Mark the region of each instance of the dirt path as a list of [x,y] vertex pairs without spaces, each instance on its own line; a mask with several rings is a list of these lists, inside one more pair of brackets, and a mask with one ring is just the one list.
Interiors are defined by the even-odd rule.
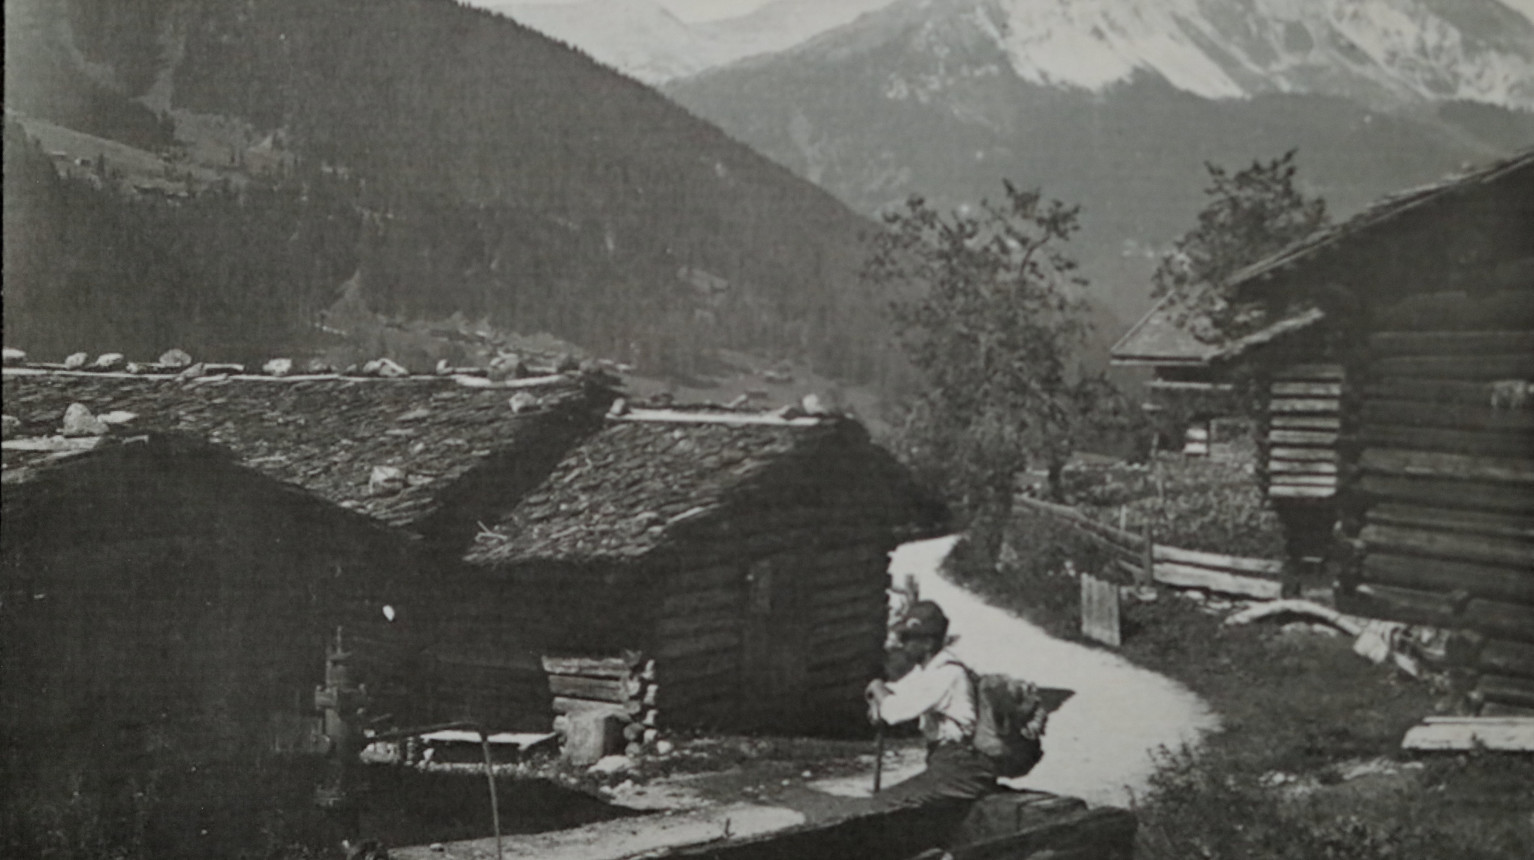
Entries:
[[[901,584],[909,574],[915,576],[923,599],[936,600],[951,618],[951,631],[959,637],[952,649],[977,672],[1005,672],[1046,686],[1070,689],[1076,693],[1052,716],[1046,736],[1046,757],[1032,773],[1017,782],[1020,786],[1080,797],[1094,803],[1127,804],[1153,771],[1152,754],[1163,745],[1174,749],[1217,725],[1217,718],[1197,696],[1174,681],[1136,666],[1104,650],[1054,639],[1034,625],[987,603],[938,575],[939,566],[956,539],[944,538],[905,545],[894,554],[891,565],[892,580]],[[919,762],[908,756],[895,767],[896,779],[919,770]]]

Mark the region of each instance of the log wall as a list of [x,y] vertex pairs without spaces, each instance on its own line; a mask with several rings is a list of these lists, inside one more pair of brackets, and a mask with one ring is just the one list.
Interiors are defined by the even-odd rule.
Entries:
[[[156,842],[145,849],[160,857],[234,853],[268,823],[259,816],[284,804],[296,814],[310,808],[319,776],[301,754],[314,752],[314,689],[324,679],[325,645],[337,626],[344,627],[354,669],[375,700],[369,711],[412,721],[414,632],[427,620],[408,580],[416,568],[407,539],[233,465],[148,453],[144,461],[112,462],[39,488],[7,486],[0,573],[0,741],[0,806],[18,812],[84,802],[97,809],[104,836],[120,823],[150,827]],[[149,805],[131,795],[134,785],[152,792]],[[395,609],[392,623],[381,612],[385,604]]]
[[1368,350],[1360,360],[1361,385],[1356,431],[1358,480],[1344,532],[1355,551],[1341,583],[1338,606],[1351,612],[1455,629],[1471,645],[1454,650],[1455,661],[1478,676],[1470,698],[1493,710],[1534,706],[1534,402],[1529,381],[1534,375],[1534,323],[1526,315],[1493,312],[1504,304],[1523,308],[1529,300],[1498,293],[1479,299],[1460,294],[1416,296],[1376,312]]
[[658,604],[653,632],[659,717],[665,726],[703,726],[773,730],[835,728],[861,707],[863,688],[882,661],[887,606],[888,554],[894,543],[886,534],[866,534],[861,542],[823,547],[824,531],[801,526],[777,533],[773,552],[725,562],[700,550],[691,566],[685,557],[666,579],[665,592]]

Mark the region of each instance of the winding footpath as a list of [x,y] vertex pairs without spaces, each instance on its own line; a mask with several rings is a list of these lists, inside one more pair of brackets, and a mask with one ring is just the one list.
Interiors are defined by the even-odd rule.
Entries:
[[[1203,701],[1177,682],[1134,665],[1108,651],[1053,638],[1036,626],[987,602],[943,578],[938,570],[956,540],[954,536],[904,545],[893,555],[890,570],[895,584],[914,576],[922,598],[938,601],[951,620],[950,631],[958,637],[952,650],[977,672],[1002,672],[1033,681],[1041,686],[1069,689],[1076,693],[1051,717],[1045,740],[1046,754],[1041,763],[1015,785],[1083,798],[1094,804],[1126,805],[1143,790],[1155,768],[1154,754],[1162,747],[1174,750],[1185,744],[1196,744],[1203,733],[1218,726],[1218,719]],[[890,783],[920,770],[919,757],[907,755],[886,763]]]

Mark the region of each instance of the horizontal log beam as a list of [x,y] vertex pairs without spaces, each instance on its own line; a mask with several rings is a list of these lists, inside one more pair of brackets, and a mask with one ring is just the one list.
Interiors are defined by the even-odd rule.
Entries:
[[1270,385],[1270,392],[1275,399],[1291,397],[1318,397],[1329,398],[1340,397],[1343,392],[1343,386],[1341,382],[1312,382],[1292,381],[1290,382],[1275,382]]
[[1290,460],[1324,462],[1335,462],[1339,459],[1336,449],[1332,448],[1275,447],[1269,449],[1270,458],[1276,460]]
[[639,652],[631,652],[623,655],[599,657],[579,656],[544,655],[541,659],[542,668],[550,674],[573,675],[617,679],[630,677],[644,660]]
[[1283,562],[1279,560],[1261,559],[1190,550],[1157,544],[1154,548],[1153,555],[1154,561],[1165,561],[1235,572],[1246,573],[1273,578],[1281,576],[1283,569]]
[[[1495,381],[1472,382],[1468,381],[1387,378],[1365,385],[1362,389],[1364,398],[1368,400],[1427,402],[1439,404],[1486,408],[1492,406]],[[1534,408],[1526,404],[1525,409]]]
[[1267,407],[1269,412],[1275,414],[1306,413],[1336,413],[1340,411],[1340,401],[1335,398],[1317,398],[1309,399],[1289,398],[1271,399]]
[[1412,527],[1369,524],[1360,531],[1359,536],[1371,549],[1380,548],[1401,554],[1423,556],[1454,561],[1479,562],[1534,570],[1534,544],[1512,539],[1501,539],[1486,536],[1434,531]]
[[1341,426],[1341,420],[1339,416],[1316,415],[1291,415],[1282,414],[1270,416],[1269,425],[1271,429],[1322,430],[1339,431]]
[[663,616],[683,615],[701,612],[718,612],[739,611],[743,605],[746,593],[743,578],[738,582],[728,585],[695,590],[677,591],[674,583],[668,583],[674,590],[661,601],[658,613]]
[[1335,488],[1337,484],[1337,477],[1333,475],[1306,475],[1277,474],[1269,476],[1270,486],[1309,486]]
[[703,592],[718,589],[742,588],[747,574],[747,566],[737,560],[727,564],[717,564],[701,566],[690,566],[668,573],[664,579],[666,591],[671,595],[678,595]]
[[1271,498],[1279,498],[1317,500],[1333,498],[1337,493],[1335,487],[1278,486],[1269,486],[1268,494]]
[[1475,405],[1460,403],[1445,403],[1423,400],[1397,400],[1369,399],[1362,403],[1359,410],[1359,419],[1361,427],[1434,427],[1463,430],[1526,433],[1534,428],[1534,411],[1525,410],[1495,409],[1487,402]]
[[1509,538],[1534,539],[1534,517],[1513,514],[1493,513],[1387,502],[1372,506],[1366,513],[1366,522],[1384,525],[1408,526],[1435,530],[1459,532]]
[[1534,605],[1511,603],[1477,598],[1470,600],[1463,614],[1463,622],[1468,627],[1494,636],[1522,641],[1534,641]]
[[553,674],[548,677],[549,690],[555,697],[566,697],[616,703],[622,703],[637,697],[642,690],[636,678],[631,682],[626,679],[596,678]]
[[1534,488],[1520,485],[1462,481],[1444,477],[1416,477],[1373,475],[1365,475],[1358,484],[1360,491],[1380,498],[1440,507],[1525,513],[1534,512]]
[[552,710],[554,714],[565,715],[588,713],[601,713],[616,716],[626,720],[633,715],[628,708],[621,704],[568,697],[554,697],[552,701]]
[[1386,358],[1375,361],[1371,369],[1375,375],[1385,377],[1401,377],[1476,380],[1522,379],[1534,376],[1534,353],[1508,353],[1487,355],[1419,356]]
[[1156,582],[1177,587],[1200,588],[1224,593],[1241,595],[1261,599],[1276,599],[1281,596],[1282,584],[1278,581],[1214,570],[1202,567],[1166,562],[1154,564],[1154,578]]
[[1274,475],[1292,474],[1301,475],[1336,475],[1338,471],[1337,463],[1314,460],[1290,460],[1270,459],[1267,470]]
[[658,619],[655,626],[655,634],[663,641],[669,641],[681,637],[688,637],[737,629],[742,623],[742,615],[731,612],[716,612],[707,614],[700,613],[691,615],[671,616]]
[[714,652],[691,657],[676,658],[657,665],[656,675],[659,683],[667,684],[684,683],[696,678],[708,677],[738,672],[740,665],[740,653],[734,650],[726,652]]
[[1344,369],[1340,364],[1311,363],[1293,365],[1275,370],[1271,376],[1276,380],[1342,380],[1344,376]]
[[1457,625],[1453,599],[1446,593],[1374,584],[1361,584],[1351,591],[1340,591],[1335,598],[1337,609],[1346,614],[1400,621],[1411,624],[1422,624],[1441,627],[1453,627]]
[[809,595],[808,604],[813,607],[840,606],[851,602],[864,601],[882,605],[887,602],[886,586],[881,577],[880,581],[872,581],[826,588],[818,588]]
[[1327,431],[1317,431],[1273,429],[1268,432],[1268,442],[1275,446],[1293,446],[1297,445],[1320,446],[1331,446],[1337,444],[1340,433]]
[[1365,450],[1360,458],[1360,466],[1367,472],[1408,476],[1437,477],[1461,480],[1525,484],[1534,484],[1534,460],[1484,457],[1410,450],[1371,448]]
[[1534,679],[1492,674],[1486,674],[1481,677],[1475,690],[1486,700],[1523,707],[1534,707]]
[[859,665],[875,665],[883,661],[883,638],[877,636],[864,639],[839,640],[822,648],[816,648],[810,653],[807,671],[813,672],[824,667],[840,664]]
[[1378,330],[1430,331],[1462,330],[1481,331],[1498,329],[1519,330],[1534,327],[1534,297],[1526,288],[1473,293],[1458,291],[1445,291],[1412,295],[1392,304],[1381,303],[1372,309],[1372,326]]
[[1483,717],[1429,718],[1419,725],[1408,730],[1402,741],[1402,749],[1431,751],[1463,750],[1534,751],[1534,719],[1526,718]]
[[1498,458],[1516,458],[1534,451],[1534,434],[1520,431],[1511,432],[1479,430],[1466,430],[1419,426],[1391,427],[1369,425],[1362,428],[1357,435],[1358,440],[1366,446],[1384,448],[1420,450],[1474,456],[1486,456]]
[[1446,592],[1462,590],[1475,596],[1534,602],[1534,571],[1377,552],[1371,552],[1364,558],[1361,574],[1365,581],[1392,586]]
[[739,629],[711,633],[663,640],[656,650],[656,656],[658,660],[692,656],[717,652],[732,651],[739,648],[741,641]]
[[814,607],[810,612],[811,624],[818,629],[836,629],[847,626],[856,626],[874,622],[884,624],[888,615],[888,604],[878,597],[864,597],[835,604],[826,604]]
[[1480,650],[1476,663],[1477,667],[1484,671],[1507,675],[1534,678],[1534,644],[1514,641],[1493,639],[1486,642]]
[[1534,718],[1534,707],[1522,707],[1495,702],[1486,702],[1481,706],[1480,713],[1481,718],[1496,717],[1509,717]]
[[1371,352],[1378,356],[1420,356],[1523,353],[1534,352],[1534,331],[1433,331],[1403,332],[1393,331],[1373,333],[1368,340]]

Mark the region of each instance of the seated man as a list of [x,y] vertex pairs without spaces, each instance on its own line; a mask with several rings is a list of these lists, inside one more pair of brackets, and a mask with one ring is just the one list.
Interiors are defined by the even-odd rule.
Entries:
[[866,690],[871,720],[893,724],[916,719],[928,746],[925,771],[878,794],[881,805],[919,805],[941,800],[958,801],[974,799],[996,790],[996,769],[990,759],[975,750],[972,744],[976,722],[975,692],[968,669],[946,648],[949,621],[937,603],[924,601],[915,604],[896,629],[903,649],[915,665],[896,681],[874,680]]

